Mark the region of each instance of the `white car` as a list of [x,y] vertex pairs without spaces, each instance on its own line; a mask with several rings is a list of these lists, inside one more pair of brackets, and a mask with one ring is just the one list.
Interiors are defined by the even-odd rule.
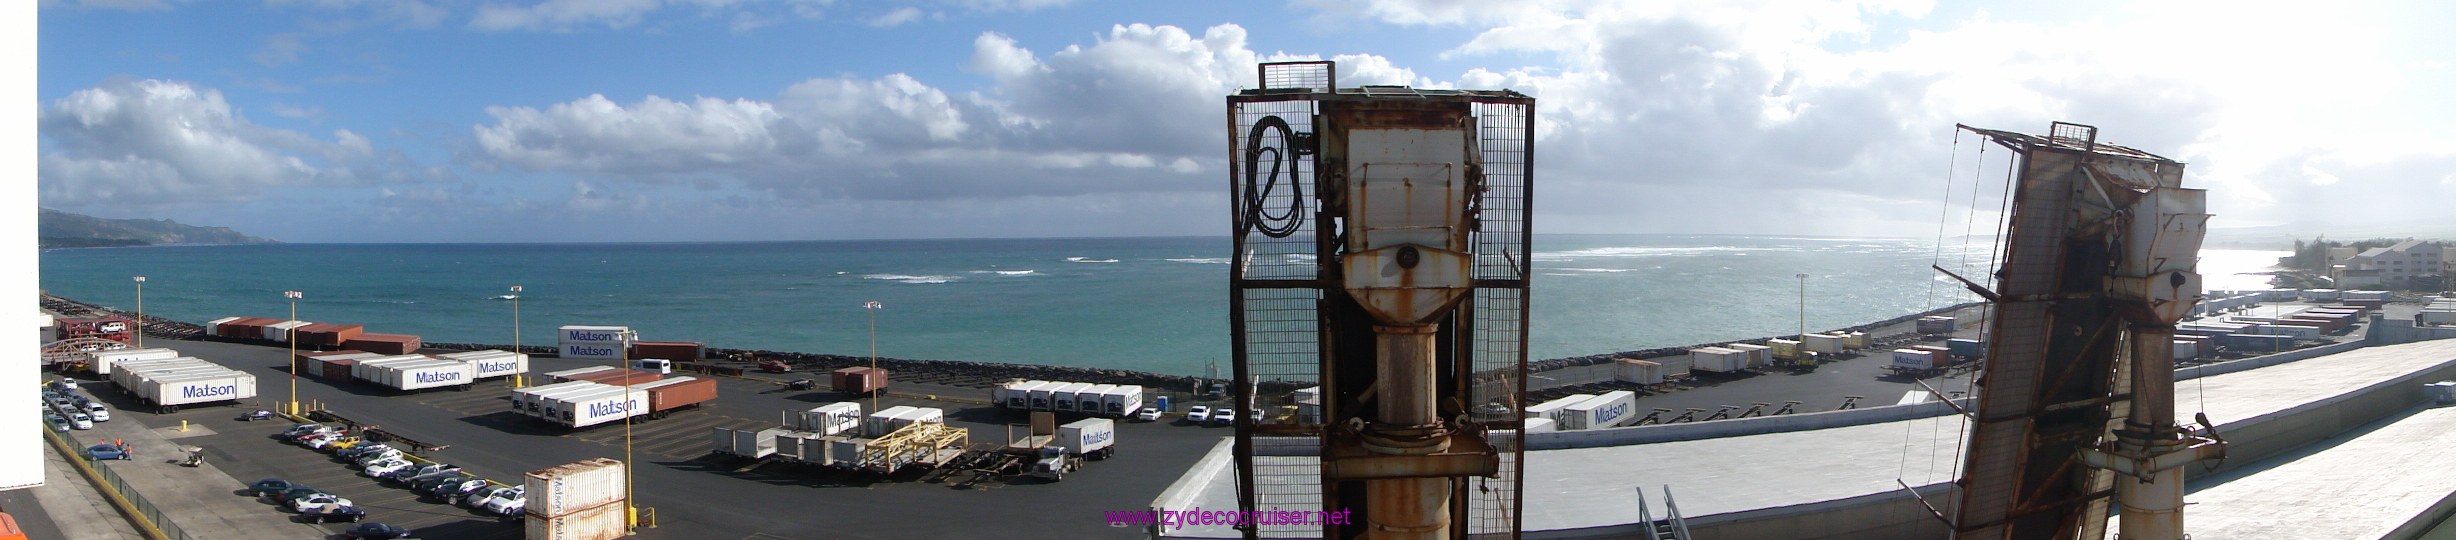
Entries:
[[362,470],[361,475],[379,479],[387,474],[412,466],[410,462],[396,457],[386,457],[370,463]]
[[86,411],[93,421],[102,422],[110,420],[110,414],[107,408],[103,404],[96,402],[89,402],[86,407]]
[[1200,424],[1209,422],[1211,415],[1210,409],[1206,406],[1198,406],[1190,407],[1185,417],[1186,420],[1193,423]]
[[1144,421],[1149,422],[1158,420],[1162,412],[1157,407],[1146,407],[1136,413],[1134,418],[1140,421]]
[[508,491],[514,488],[494,486],[478,489],[460,498],[457,502],[460,506],[474,508],[482,508],[483,503],[499,493]]
[[498,515],[509,516],[519,515],[525,511],[525,487],[516,487],[499,492],[483,501],[480,506],[486,510]]
[[324,505],[353,506],[352,502],[348,499],[327,493],[319,493],[294,499],[290,503],[292,510],[302,512],[307,509]]
[[1210,417],[1211,423],[1224,426],[1233,425],[1238,414],[1233,410],[1224,408],[1213,412]]
[[75,429],[80,430],[89,430],[94,428],[91,417],[83,413],[75,413],[69,416],[70,422]]

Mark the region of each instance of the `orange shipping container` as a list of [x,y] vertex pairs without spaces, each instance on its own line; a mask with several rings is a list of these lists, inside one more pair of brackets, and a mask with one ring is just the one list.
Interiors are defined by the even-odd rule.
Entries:
[[717,396],[717,385],[715,379],[705,378],[695,378],[691,380],[649,389],[651,411],[659,413],[712,400]]
[[345,342],[346,347],[391,355],[401,355],[412,354],[421,348],[420,337],[413,335],[391,334],[373,334],[369,333],[360,335]]

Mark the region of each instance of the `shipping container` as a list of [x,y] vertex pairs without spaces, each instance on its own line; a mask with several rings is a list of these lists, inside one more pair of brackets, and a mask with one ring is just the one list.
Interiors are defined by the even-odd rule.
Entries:
[[1748,353],[1747,368],[1761,368],[1771,366],[1773,361],[1772,348],[1764,345],[1741,343],[1736,343],[1719,346],[1729,349],[1742,351]]
[[1955,338],[1947,341],[1948,353],[1954,356],[1966,358],[1976,358],[1982,354],[1982,344],[1979,340]]
[[1724,372],[1737,372],[1745,369],[1747,353],[1735,350],[1716,347],[1705,347],[1707,348],[1692,349],[1689,356],[1691,361],[1690,369],[1697,371]]
[[[1779,360],[1799,360],[1804,358],[1805,349],[1799,341],[1777,338],[1767,339],[1765,345],[1769,347],[1772,357]],[[1695,368],[1692,364],[1691,369]]]
[[1635,419],[1634,410],[1635,393],[1623,390],[1608,392],[1585,401],[1563,408],[1555,419],[1559,430],[1595,429],[1613,427]]
[[1839,355],[1845,350],[1843,337],[1838,335],[1824,334],[1809,334],[1804,336],[1804,342],[1808,351],[1828,355]]
[[471,364],[478,379],[485,379],[523,373],[529,370],[529,358],[527,354],[500,350],[481,350],[437,355],[438,358],[465,362]]
[[306,321],[289,320],[266,325],[263,329],[262,339],[277,342],[290,342],[293,330],[312,324]]
[[900,405],[872,412],[862,420],[862,436],[875,438],[886,434],[892,431],[894,417],[908,413],[916,407]]
[[1662,367],[1659,363],[1643,360],[1624,358],[1616,358],[1615,363],[1615,375],[1617,380],[1645,385],[1659,384],[1663,382]]
[[1014,410],[1031,410],[1032,396],[1035,390],[1046,387],[1052,387],[1063,383],[1051,381],[1030,380],[1011,383],[1007,386],[1002,387],[1003,395],[999,397],[999,404],[1003,407]]
[[364,325],[331,323],[315,323],[299,327],[291,331],[292,342],[302,347],[331,348],[340,347],[350,340],[355,339],[364,334]]
[[1076,404],[1072,410],[1085,414],[1098,414],[1104,412],[1105,394],[1115,389],[1116,385],[1112,384],[1096,384],[1075,393]]
[[256,396],[256,380],[254,374],[226,370],[220,373],[191,374],[143,380],[138,383],[138,395],[149,403],[168,407],[251,399]]
[[577,380],[575,377],[582,375],[618,369],[610,366],[589,366],[578,368],[548,372],[543,375],[549,380],[559,382]]
[[1556,431],[1557,427],[1557,423],[1553,420],[1549,418],[1529,418],[1523,421],[1524,432],[1529,433],[1549,432]]
[[2192,341],[2173,340],[2173,359],[2178,360],[2189,360],[2198,358],[2199,354],[2199,348],[2197,343]]
[[662,359],[686,362],[700,360],[703,356],[704,344],[696,342],[638,341],[631,344],[632,353],[630,358],[641,359]]
[[1924,374],[1952,365],[1946,353],[1929,350],[1906,348],[1893,350],[1892,362],[1888,367],[1890,372]]
[[525,540],[612,540],[625,537],[629,532],[626,526],[625,504],[606,504],[600,506],[576,510],[561,516],[547,517],[532,514],[524,517],[525,523]]
[[214,336],[242,340],[256,340],[262,338],[264,327],[274,323],[282,322],[283,320],[258,317],[239,317],[234,320],[226,321],[216,325]]
[[888,383],[888,371],[883,368],[859,367],[848,367],[831,372],[831,388],[837,392],[865,394],[886,390]]
[[1085,390],[1092,388],[1095,384],[1087,383],[1070,383],[1051,392],[1051,410],[1061,412],[1074,412],[1078,403],[1077,395]]
[[318,362],[313,373],[323,378],[331,381],[340,382],[351,380],[352,373],[357,359],[353,358],[328,358]]
[[429,361],[434,359],[421,355],[389,355],[358,359],[352,369],[352,378],[378,384],[383,384],[377,370],[392,364]]
[[660,418],[671,411],[701,404],[716,398],[718,385],[714,379],[683,376],[670,378],[650,383],[636,384],[632,388],[647,391],[650,407],[646,413],[652,418]]
[[596,458],[578,462],[530,471],[525,476],[526,513],[532,516],[556,517],[625,500],[624,463],[614,459]]
[[552,398],[548,407],[559,409],[549,420],[563,426],[578,429],[613,422],[624,421],[635,416],[640,416],[647,405],[648,392],[631,388],[613,387],[601,391],[584,393],[561,398]]
[[1854,332],[1843,333],[1843,345],[1846,349],[1855,350],[1870,348],[1871,340],[1870,335],[1865,332],[1854,331]]
[[420,360],[403,362],[388,362],[367,370],[375,376],[369,381],[396,390],[409,391],[448,387],[458,387],[465,388],[475,380],[473,367],[466,363],[457,361],[422,357]]
[[525,415],[539,417],[543,415],[543,399],[581,389],[605,385],[584,381],[566,381],[530,387],[515,389],[511,392],[512,409]]
[[833,435],[859,429],[862,418],[862,405],[857,402],[839,402],[810,409],[799,414],[797,429],[823,435]]
[[587,343],[564,343],[559,345],[558,356],[562,358],[601,360],[615,360],[620,358],[624,350],[620,345],[605,343]]
[[217,337],[225,335],[221,331],[222,325],[241,320],[243,317],[232,316],[211,320],[204,324],[204,334]]
[[1526,418],[1543,418],[1556,420],[1561,411],[1569,406],[1584,402],[1598,396],[1592,394],[1575,394],[1527,407],[1525,411]]
[[776,436],[786,431],[781,428],[768,428],[760,430],[738,430],[734,432],[734,439],[729,453],[738,456],[755,459],[766,457],[776,452]]
[[385,334],[363,333],[344,342],[342,346],[352,349],[388,354],[411,354],[423,347],[419,336],[400,334]]
[[1104,394],[1102,406],[1108,416],[1119,418],[1125,418],[1143,409],[1143,388],[1138,385],[1118,385],[1110,391]]
[[1028,389],[1030,402],[1028,410],[1037,411],[1053,411],[1052,396],[1057,389],[1075,384],[1070,382],[1052,381],[1051,383]]
[[628,344],[637,337],[628,326],[580,325],[569,325],[558,328],[558,343],[568,344],[573,343]]
[[1926,316],[1917,320],[1915,331],[1921,334],[1950,334],[1956,331],[1957,322],[1954,317],[1940,316]]
[[1081,455],[1097,459],[1104,459],[1113,454],[1116,432],[1113,420],[1102,418],[1091,418],[1068,423],[1058,427],[1056,440],[1053,444],[1064,446],[1069,454]]
[[110,374],[115,364],[127,361],[168,359],[181,356],[176,350],[164,348],[146,348],[99,351],[90,353],[91,363],[90,369],[99,374]]

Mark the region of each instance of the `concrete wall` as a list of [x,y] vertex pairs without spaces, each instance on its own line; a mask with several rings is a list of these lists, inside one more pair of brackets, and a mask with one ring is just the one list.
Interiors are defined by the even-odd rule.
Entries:
[[[1527,438],[1528,450],[1543,450],[1631,445],[1822,429],[1923,418],[1952,414],[1954,409],[1942,401],[1904,406],[1892,405],[1865,407],[1855,409],[1674,424],[1531,433]],[[1954,401],[1964,407],[1972,406],[1971,397]]]
[[2366,341],[2374,345],[2386,345],[2438,339],[2456,339],[2456,326],[2444,326],[2416,327],[2412,319],[2392,319],[2375,312],[2369,316],[2369,327]]

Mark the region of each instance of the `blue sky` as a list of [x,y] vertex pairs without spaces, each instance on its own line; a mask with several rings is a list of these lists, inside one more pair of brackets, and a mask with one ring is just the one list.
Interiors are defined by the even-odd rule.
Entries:
[[2216,225],[2314,232],[2443,226],[2445,201],[2456,200],[2456,107],[2449,38],[2429,24],[2456,19],[2456,8],[2425,1],[2337,6],[2253,3],[1987,2],[1293,2],[1284,4],[986,0],[915,2],[753,0],[453,1],[275,0],[265,2],[43,1],[36,55],[41,204],[108,217],[166,217],[298,242],[649,241],[1220,234],[1227,228],[1221,96],[1250,84],[1256,60],[1339,59],[1344,82],[1517,89],[1539,98],[1537,226],[1540,232],[1921,235],[1986,211],[1942,210],[1948,167],[1959,191],[1974,183],[1975,144],[1954,145],[1954,122],[2037,132],[2054,119],[2097,124],[2109,139],[2192,163],[2190,182],[2211,189]]

